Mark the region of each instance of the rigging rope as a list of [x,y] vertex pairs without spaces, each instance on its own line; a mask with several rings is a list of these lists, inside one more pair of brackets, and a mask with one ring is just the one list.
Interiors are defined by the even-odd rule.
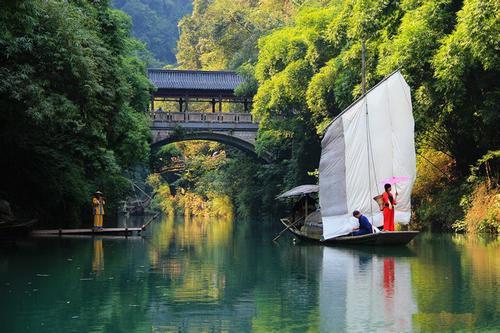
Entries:
[[[374,229],[373,210],[373,206],[371,202],[372,198],[372,191],[371,193],[372,187],[371,171],[370,162],[370,155],[371,157],[372,163],[373,161],[373,153],[371,145],[371,140],[369,122],[368,113],[368,109],[367,96],[365,96],[365,102],[364,100],[365,108],[366,123],[367,143],[367,150],[368,156],[367,154],[368,167],[369,189],[369,200],[368,202],[370,206],[370,212],[372,228],[372,232]],[[375,167],[374,168],[374,162],[373,164],[373,168],[375,174]]]

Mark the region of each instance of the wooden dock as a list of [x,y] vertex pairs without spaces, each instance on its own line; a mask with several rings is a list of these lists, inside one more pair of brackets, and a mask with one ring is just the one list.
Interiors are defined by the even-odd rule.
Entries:
[[98,236],[113,235],[121,235],[126,236],[131,235],[134,233],[139,234],[145,229],[140,227],[134,227],[132,228],[104,228],[99,230],[95,230],[90,228],[86,229],[61,229],[39,230],[33,230],[31,235],[36,236],[53,236],[57,235],[61,236],[66,235],[94,235]]

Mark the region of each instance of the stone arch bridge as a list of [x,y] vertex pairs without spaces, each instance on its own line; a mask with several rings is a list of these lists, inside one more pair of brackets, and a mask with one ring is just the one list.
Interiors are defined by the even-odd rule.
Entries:
[[272,159],[270,155],[257,157],[254,146],[259,124],[253,120],[250,110],[252,101],[250,97],[235,96],[235,88],[245,80],[235,72],[222,71],[174,70],[148,69],[149,80],[157,87],[151,98],[150,110],[152,139],[152,147],[156,148],[169,143],[188,140],[204,140],[215,141],[232,146],[264,162],[268,162]]

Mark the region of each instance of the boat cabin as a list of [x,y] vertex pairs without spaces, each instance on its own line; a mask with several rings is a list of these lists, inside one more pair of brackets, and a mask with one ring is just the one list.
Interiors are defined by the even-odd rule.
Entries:
[[321,214],[319,208],[318,195],[319,189],[319,185],[301,185],[283,193],[278,196],[277,199],[290,199],[295,200],[288,218],[284,219],[283,223],[287,225],[292,226],[296,229],[300,230],[309,234],[313,234],[320,238],[322,234],[322,225]]

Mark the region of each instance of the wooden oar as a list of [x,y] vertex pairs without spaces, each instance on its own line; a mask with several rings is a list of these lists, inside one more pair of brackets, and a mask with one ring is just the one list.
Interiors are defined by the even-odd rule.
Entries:
[[280,238],[283,233],[296,224],[296,223],[305,218],[305,217],[305,216],[298,219],[294,222],[289,225],[287,225],[287,227],[280,232],[273,240],[274,241],[275,241],[279,238]]

